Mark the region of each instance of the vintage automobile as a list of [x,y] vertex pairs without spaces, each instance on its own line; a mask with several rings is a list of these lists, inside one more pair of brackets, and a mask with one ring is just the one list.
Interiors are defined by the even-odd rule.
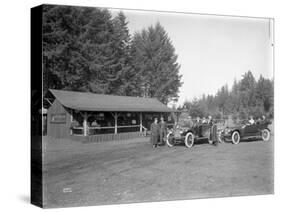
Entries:
[[231,141],[234,144],[239,144],[242,139],[244,140],[254,138],[260,138],[264,141],[269,141],[270,139],[270,130],[268,127],[269,123],[270,125],[271,123],[267,121],[265,122],[250,124],[243,123],[236,125],[238,126],[231,127],[227,127],[222,130],[218,132],[218,138],[219,142]]
[[172,147],[177,144],[184,143],[187,148],[191,148],[197,140],[202,139],[208,139],[209,143],[212,144],[217,138],[217,128],[215,124],[209,124],[205,123],[207,124],[202,124],[191,126],[192,127],[181,126],[177,124],[170,130],[169,131],[167,135],[166,144],[170,147]]

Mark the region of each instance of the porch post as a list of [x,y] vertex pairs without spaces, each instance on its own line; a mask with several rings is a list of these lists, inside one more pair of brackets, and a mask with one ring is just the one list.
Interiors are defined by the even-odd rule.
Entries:
[[83,135],[86,136],[87,136],[87,127],[88,129],[87,124],[87,119],[88,115],[87,112],[84,112],[83,117]]
[[114,114],[115,123],[114,134],[117,134],[117,126],[118,128],[117,123],[118,116],[116,111]]
[[[73,117],[73,109],[71,109],[70,118],[70,124],[72,127]],[[73,131],[71,126],[70,129],[70,134],[73,135]]]
[[142,121],[142,112],[140,112],[140,132],[142,132],[142,126],[143,128]]

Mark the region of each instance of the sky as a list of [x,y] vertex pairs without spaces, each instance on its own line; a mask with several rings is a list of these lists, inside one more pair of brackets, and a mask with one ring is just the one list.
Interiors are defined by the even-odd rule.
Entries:
[[[199,97],[203,95],[215,94],[219,88],[226,84],[231,88],[234,79],[240,80],[243,74],[250,69],[257,80],[261,75],[267,78],[273,78],[273,25],[273,20],[265,18],[251,18],[227,16],[207,15],[180,13],[173,13],[130,10],[122,10],[127,18],[129,31],[131,35],[158,22],[164,27],[174,46],[178,57],[178,63],[181,65],[180,72],[183,84],[180,89],[178,105],[182,104],[185,100],[191,100],[195,97]],[[113,16],[117,10],[113,10]]]

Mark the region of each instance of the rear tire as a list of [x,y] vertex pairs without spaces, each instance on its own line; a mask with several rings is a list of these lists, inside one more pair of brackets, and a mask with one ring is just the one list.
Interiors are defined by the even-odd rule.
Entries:
[[170,132],[167,134],[166,144],[170,147],[172,147],[176,144],[175,143],[173,140],[175,139],[172,138],[172,134],[174,133]]
[[263,131],[262,129],[262,140],[265,141],[269,141],[270,137],[270,131],[268,129],[264,129]]
[[239,144],[240,140],[240,133],[238,131],[234,131],[232,134],[231,139],[232,143],[235,144]]
[[185,145],[187,148],[191,148],[193,146],[194,142],[194,134],[192,132],[188,132],[185,137]]

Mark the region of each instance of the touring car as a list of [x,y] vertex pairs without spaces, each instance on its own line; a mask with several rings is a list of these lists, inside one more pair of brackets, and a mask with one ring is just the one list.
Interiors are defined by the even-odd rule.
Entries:
[[269,141],[271,136],[269,127],[267,126],[271,123],[267,121],[265,122],[250,124],[243,123],[236,126],[231,127],[227,127],[224,129],[218,132],[218,140],[221,142],[230,141],[234,144],[239,144],[241,140],[244,140],[254,138],[260,138],[264,141]]
[[204,139],[208,139],[209,143],[212,144],[217,140],[217,127],[215,124],[211,124],[203,123],[205,124],[200,124],[189,127],[183,126],[176,124],[173,129],[169,130],[168,134],[167,135],[166,144],[170,147],[171,147],[177,144],[184,143],[187,148],[191,148],[197,140]]

